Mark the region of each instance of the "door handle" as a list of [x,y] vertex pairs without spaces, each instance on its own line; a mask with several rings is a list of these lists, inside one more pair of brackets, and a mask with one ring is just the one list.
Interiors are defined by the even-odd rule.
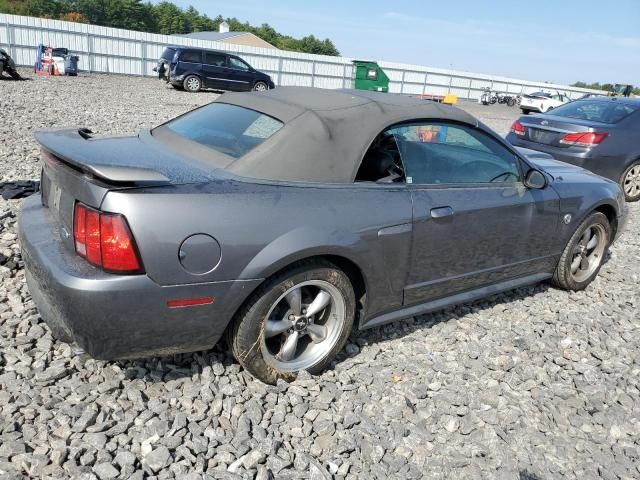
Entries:
[[435,219],[449,217],[454,215],[454,210],[449,206],[444,206],[442,207],[432,208],[430,211],[431,217]]

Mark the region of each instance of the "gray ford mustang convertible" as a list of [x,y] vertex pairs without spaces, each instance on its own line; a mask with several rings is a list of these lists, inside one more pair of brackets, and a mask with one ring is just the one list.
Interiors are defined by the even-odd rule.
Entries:
[[42,193],[25,200],[20,219],[20,234],[30,293],[56,338],[76,343],[96,359],[117,359],[209,349],[225,334],[236,359],[250,372],[265,382],[293,378],[300,369],[316,372],[328,366],[354,328],[367,328],[544,280],[566,289],[582,290],[594,279],[624,220],[624,198],[618,185],[580,168],[557,162],[546,154],[516,149],[463,110],[399,96],[360,91],[281,88],[262,93],[227,93],[214,102],[137,136],[98,138],[85,129],[38,132],[43,158]]

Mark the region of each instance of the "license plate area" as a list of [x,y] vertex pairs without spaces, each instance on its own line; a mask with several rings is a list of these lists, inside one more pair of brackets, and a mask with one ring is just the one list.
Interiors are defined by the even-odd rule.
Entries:
[[548,144],[552,143],[557,135],[555,132],[548,131],[534,128],[529,128],[530,136],[533,141],[539,143]]
[[57,213],[59,213],[60,207],[60,202],[62,193],[62,189],[54,183],[50,184],[49,204],[51,209],[52,209]]

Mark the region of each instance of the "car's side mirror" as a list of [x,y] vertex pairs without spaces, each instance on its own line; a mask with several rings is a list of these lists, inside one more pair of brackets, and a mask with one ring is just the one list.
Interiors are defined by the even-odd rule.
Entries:
[[536,169],[530,169],[526,175],[524,183],[526,187],[533,189],[544,189],[547,185],[547,179],[545,175],[540,171]]

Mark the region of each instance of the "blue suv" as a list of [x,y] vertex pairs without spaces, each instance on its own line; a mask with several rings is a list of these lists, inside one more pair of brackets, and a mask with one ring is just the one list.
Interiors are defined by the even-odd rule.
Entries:
[[165,49],[154,70],[158,73],[159,79],[165,79],[176,88],[182,88],[189,92],[197,92],[204,88],[221,90],[248,91],[252,90],[263,91],[276,87],[270,76],[256,70],[238,56],[220,51],[186,47],[172,47]]

